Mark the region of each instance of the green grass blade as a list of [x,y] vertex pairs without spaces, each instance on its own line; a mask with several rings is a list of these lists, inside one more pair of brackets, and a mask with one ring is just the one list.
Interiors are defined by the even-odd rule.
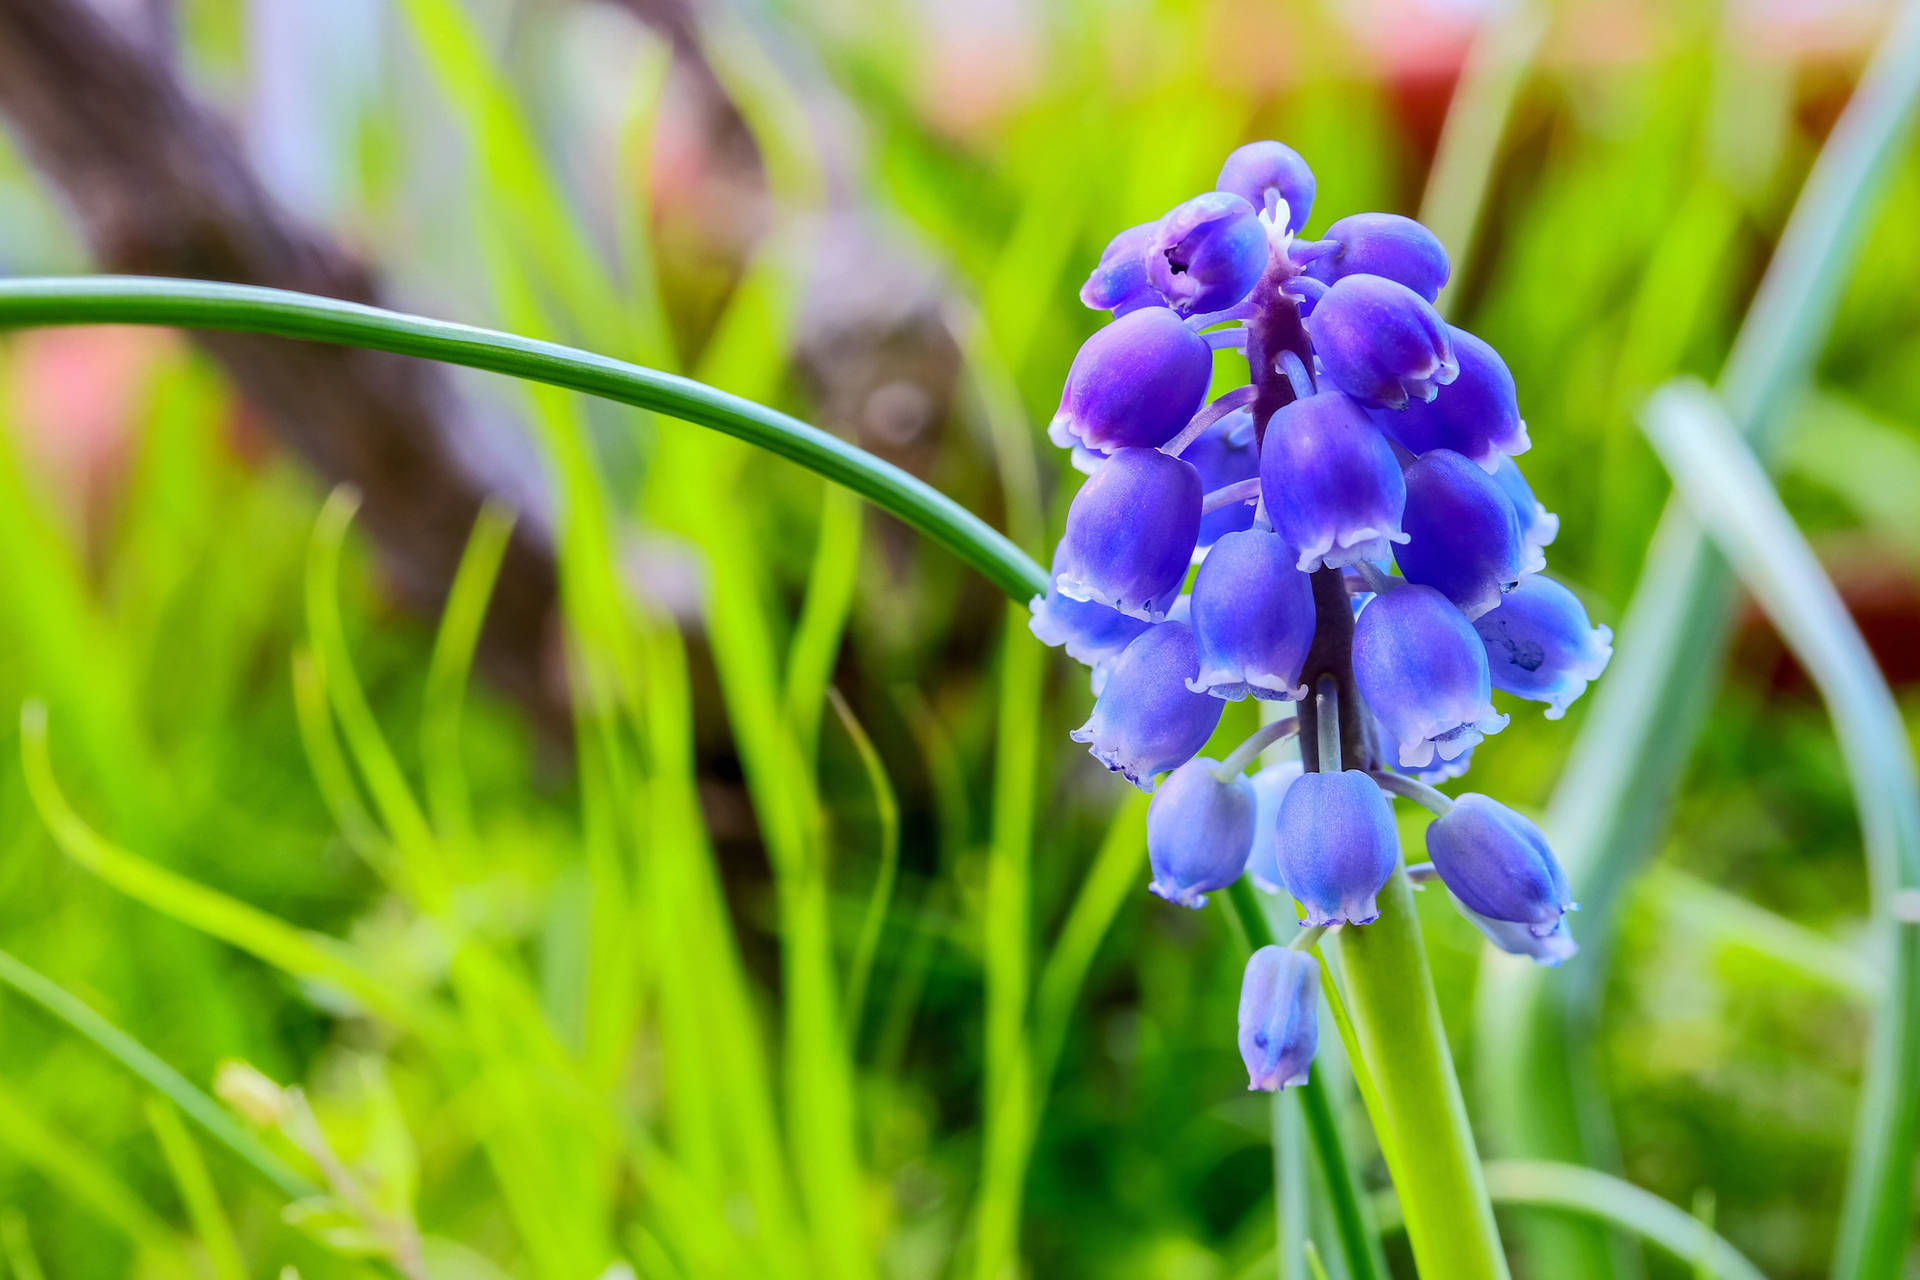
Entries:
[[105,1052],[170,1102],[292,1200],[317,1194],[317,1188],[264,1146],[229,1111],[146,1048],[59,985],[4,951],[0,951],[0,980]]
[[45,1274],[33,1248],[30,1231],[24,1217],[18,1210],[8,1207],[0,1211],[0,1256],[4,1257],[14,1280],[45,1280]]
[[803,607],[789,647],[786,670],[786,708],[799,742],[811,758],[817,742],[821,715],[844,631],[855,600],[860,577],[863,507],[852,494],[830,485],[824,492],[815,552],[806,587]]
[[212,1179],[198,1149],[173,1107],[160,1098],[149,1098],[147,1108],[149,1121],[197,1235],[206,1251],[216,1280],[246,1280],[247,1273],[243,1256]]
[[178,1251],[178,1241],[171,1228],[103,1163],[73,1141],[70,1133],[58,1132],[31,1106],[16,1096],[10,1084],[0,1083],[0,1149],[10,1149],[24,1162],[37,1168],[51,1183],[106,1224],[113,1226],[141,1249],[173,1263],[167,1270],[183,1276],[192,1274]]
[[259,333],[387,351],[496,372],[591,394],[713,429],[790,459],[860,494],[955,553],[1019,601],[1045,590],[1045,570],[975,515],[908,473],[793,417],[692,380],[554,343],[287,291],[196,281],[103,276],[67,278],[23,278],[0,281],[0,328],[28,325],[127,323]]
[[1719,1280],[1766,1280],[1762,1273],[1731,1244],[1689,1213],[1634,1185],[1595,1170],[1550,1161],[1494,1160],[1484,1166],[1489,1193],[1497,1204],[1507,1207],[1530,1207],[1578,1214],[1601,1221],[1651,1242],[1684,1263],[1696,1262]]
[[850,1045],[857,1043],[871,970],[897,879],[900,849],[900,819],[898,801],[877,749],[838,689],[828,685],[827,692],[836,716],[852,741],[872,792],[879,832],[879,860],[849,970],[845,1011]]
[[452,583],[434,643],[424,689],[420,733],[429,809],[435,829],[451,842],[470,843],[471,813],[465,772],[460,757],[460,725],[468,678],[491,593],[515,523],[511,512],[491,501],[480,511]]
[[1703,385],[1680,383],[1665,388],[1649,404],[1644,426],[1685,501],[1694,509],[1822,694],[1831,714],[1850,776],[1866,846],[1879,965],[1885,986],[1875,1011],[1834,1273],[1838,1277],[1874,1277],[1896,1272],[1907,1249],[1912,1216],[1913,1152],[1920,1139],[1920,926],[1905,905],[1920,889],[1920,781],[1900,708],[1843,602],[1722,406]]

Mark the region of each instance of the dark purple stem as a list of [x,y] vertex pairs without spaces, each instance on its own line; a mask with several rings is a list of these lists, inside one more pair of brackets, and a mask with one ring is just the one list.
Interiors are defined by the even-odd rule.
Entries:
[[[1317,626],[1301,676],[1308,690],[1318,690],[1322,676],[1332,676],[1337,689],[1342,763],[1344,769],[1368,770],[1378,766],[1370,727],[1351,675],[1353,615],[1342,571],[1322,568],[1311,576]],[[1279,366],[1281,352],[1292,351],[1312,370],[1314,354],[1296,302],[1283,290],[1297,271],[1284,255],[1274,254],[1253,296],[1257,301],[1247,324],[1248,336],[1246,350],[1254,391],[1252,409],[1257,439],[1262,441],[1273,414],[1296,398],[1291,382]],[[1317,699],[1310,695],[1298,704],[1300,748],[1305,769],[1320,771]]]

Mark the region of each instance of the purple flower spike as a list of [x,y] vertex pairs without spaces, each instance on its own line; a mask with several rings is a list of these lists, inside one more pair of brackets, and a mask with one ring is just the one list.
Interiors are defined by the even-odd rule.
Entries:
[[1429,824],[1426,835],[1428,853],[1447,888],[1470,910],[1494,920],[1527,926],[1536,937],[1548,937],[1558,926],[1564,913],[1575,908],[1565,876],[1539,828],[1521,814],[1483,795],[1468,793],[1456,798],[1450,810]]
[[1320,241],[1296,244],[1290,254],[1308,276],[1330,285],[1346,276],[1368,274],[1399,282],[1432,303],[1450,275],[1449,255],[1431,231],[1412,219],[1390,213],[1360,213],[1335,220]]
[[1201,749],[1216,727],[1224,705],[1220,700],[1188,690],[1185,681],[1197,671],[1197,652],[1190,629],[1180,622],[1167,622],[1154,626],[1132,642],[1110,668],[1088,722],[1069,736],[1089,746],[1091,754],[1141,790],[1152,793],[1156,775],[1185,763]]
[[1412,399],[1429,400],[1456,376],[1457,367],[1447,327],[1426,299],[1399,282],[1372,275],[1349,275],[1334,283],[1314,305],[1305,325],[1328,382],[1372,407],[1403,409]]
[[1213,358],[1207,343],[1164,306],[1132,311],[1094,333],[1078,351],[1069,372],[1058,409],[1048,429],[1051,440],[1065,448],[1078,444],[1106,452],[1125,447],[1156,448],[1177,434],[1200,408],[1212,375]]
[[1258,889],[1271,894],[1285,893],[1277,857],[1277,827],[1280,804],[1291,784],[1303,775],[1303,768],[1298,760],[1268,766],[1250,777],[1256,801],[1254,839],[1247,866],[1247,874]]
[[1518,521],[1511,501],[1489,475],[1459,453],[1439,448],[1420,457],[1406,469],[1404,527],[1409,541],[1394,554],[1406,580],[1438,589],[1472,620],[1492,610],[1527,571]]
[[1526,451],[1531,443],[1518,409],[1514,380],[1503,360],[1488,344],[1464,330],[1449,325],[1459,373],[1430,403],[1412,402],[1403,411],[1376,411],[1375,422],[1409,452],[1420,455],[1436,449],[1448,449],[1466,456],[1490,475],[1497,475],[1504,457]]
[[1337,391],[1325,391],[1282,407],[1271,418],[1262,448],[1261,479],[1269,514],[1277,531],[1298,554],[1297,567],[1304,571],[1386,560],[1391,544],[1408,541],[1401,524],[1407,488],[1391,446],[1358,402]]
[[1389,878],[1400,854],[1389,801],[1368,775],[1355,769],[1337,773],[1306,773],[1289,787],[1281,803],[1277,827],[1277,861],[1287,891],[1305,907],[1304,925],[1367,924],[1377,918],[1376,894]]
[[1486,735],[1504,728],[1509,718],[1494,711],[1486,652],[1467,620],[1444,596],[1432,588],[1404,584],[1374,598],[1358,615],[1352,645],[1352,672],[1359,691],[1398,750],[1398,764],[1411,769],[1427,768],[1437,753],[1441,760],[1455,760]]
[[1498,949],[1508,954],[1528,957],[1544,967],[1556,967],[1579,951],[1563,916],[1546,936],[1536,936],[1527,925],[1492,919],[1470,910],[1456,896],[1453,900],[1457,909]]
[[1150,625],[1146,620],[1120,613],[1107,605],[1075,600],[1061,595],[1056,582],[1065,558],[1057,547],[1047,593],[1030,599],[1029,629],[1043,644],[1063,648],[1070,657],[1089,666],[1096,666],[1117,656]]
[[1279,204],[1286,204],[1285,231],[1290,234],[1298,232],[1308,219],[1315,193],[1315,179],[1310,169],[1298,153],[1281,143],[1269,140],[1250,143],[1242,146],[1229,155],[1218,177],[1216,189],[1242,196],[1256,210],[1278,222]]
[[1495,481],[1513,504],[1522,537],[1522,572],[1537,572],[1545,567],[1544,548],[1552,543],[1557,535],[1560,520],[1539,503],[1516,462],[1510,457],[1502,459],[1493,474]]
[[[1212,493],[1238,482],[1259,476],[1260,450],[1253,433],[1251,411],[1243,409],[1228,415],[1204,433],[1179,455],[1192,464],[1200,474],[1203,492]],[[1240,502],[1223,506],[1202,516],[1197,545],[1198,549],[1205,550],[1226,534],[1252,528],[1256,508],[1254,502]]]
[[1176,767],[1153,795],[1147,815],[1147,844],[1153,875],[1149,890],[1172,904],[1196,909],[1205,905],[1204,894],[1229,887],[1245,869],[1255,832],[1256,799],[1252,786],[1242,775],[1223,781],[1213,773],[1220,763],[1200,756]]
[[1219,311],[1236,305],[1250,293],[1266,267],[1269,253],[1267,235],[1251,204],[1236,194],[1216,190],[1191,198],[1167,213],[1157,225],[1147,247],[1146,268],[1148,282],[1183,316]]
[[1098,603],[1151,622],[1164,618],[1165,599],[1177,591],[1189,568],[1198,533],[1202,495],[1199,475],[1190,464],[1151,448],[1125,448],[1112,454],[1074,496],[1057,554],[1054,581],[1060,594],[1073,600]]
[[1611,658],[1611,630],[1603,625],[1595,628],[1577,597],[1563,585],[1539,574],[1525,578],[1497,607],[1472,623],[1485,645],[1493,687],[1531,700],[1548,703],[1548,719],[1561,719],[1569,705],[1602,673]]
[[1294,700],[1306,695],[1299,678],[1314,632],[1314,609],[1309,578],[1294,567],[1295,555],[1278,534],[1249,530],[1224,536],[1211,550],[1196,574],[1192,596],[1192,623],[1200,656],[1199,673],[1187,682],[1190,689],[1235,702],[1249,695],[1262,700]]
[[1107,245],[1097,265],[1080,290],[1080,299],[1088,308],[1110,311],[1117,317],[1145,307],[1166,305],[1165,300],[1148,280],[1146,258],[1156,223],[1144,223],[1119,233]]
[[1270,1092],[1307,1083],[1309,1067],[1317,1049],[1318,1016],[1317,1005],[1319,966],[1310,954],[1270,944],[1257,950],[1249,959],[1244,974],[1238,1013],[1238,1044],[1249,1075],[1249,1090]]

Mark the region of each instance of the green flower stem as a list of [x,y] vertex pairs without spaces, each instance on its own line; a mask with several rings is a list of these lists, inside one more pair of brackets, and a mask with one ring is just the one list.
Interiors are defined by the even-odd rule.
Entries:
[[722,432],[789,459],[862,495],[958,555],[1020,602],[1045,590],[1046,573],[1002,534],[926,483],[837,437],[770,408],[695,381],[551,342],[310,295],[252,286],[161,278],[101,276],[0,279],[0,328],[39,325],[140,324],[265,334],[427,358],[558,386],[656,412]]
[[1403,870],[1396,868],[1380,896],[1380,918],[1370,925],[1340,930],[1339,953],[1348,1006],[1384,1112],[1373,1117],[1374,1125],[1394,1134],[1389,1170],[1405,1214],[1408,1234],[1421,1275],[1461,1280],[1507,1277],[1507,1268],[1462,1097],[1446,1041],[1409,882]]

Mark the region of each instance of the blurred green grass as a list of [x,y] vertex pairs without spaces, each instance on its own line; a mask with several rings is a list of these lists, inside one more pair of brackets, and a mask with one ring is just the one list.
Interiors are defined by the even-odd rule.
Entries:
[[[81,486],[47,448],[46,347],[24,335],[0,347],[0,706],[45,700],[55,773],[83,820],[143,860],[327,938],[396,1005],[388,1012],[112,889],[59,853],[16,768],[0,770],[0,946],[53,977],[204,1088],[229,1058],[306,1089],[330,1140],[434,1240],[436,1274],[591,1274],[622,1257],[641,1274],[995,1272],[1015,1242],[1031,1275],[1237,1275],[1274,1243],[1265,1109],[1243,1095],[1231,1043],[1239,960],[1221,918],[1172,912],[1091,872],[1105,832],[1138,808],[1063,737],[1088,702],[1081,673],[1032,646],[992,591],[795,471],[723,441],[549,393],[473,383],[526,416],[558,488],[571,665],[583,699],[572,758],[557,760],[484,688],[465,690],[458,635],[392,613],[375,566],[188,347],[156,347],[130,377],[111,483]],[[960,409],[939,430],[933,482],[1037,546],[1072,480],[1038,435],[1075,344],[1094,324],[1072,293],[1106,237],[1208,183],[1221,153],[1250,136],[1288,139],[1321,179],[1315,228],[1346,209],[1416,207],[1446,82],[1388,61],[1317,10],[1290,17],[1300,57],[1269,78],[1226,56],[1241,10],[1195,3],[1044,9],[1033,29],[1044,73],[961,125],[928,101],[929,45],[906,10],[851,5],[863,22],[801,8],[713,34],[770,170],[784,227],[818,204],[817,156],[768,70],[808,59],[842,89],[869,136],[862,193],[938,258],[974,319]],[[1700,10],[1669,17],[1622,59],[1588,59],[1558,30],[1519,93],[1452,315],[1507,355],[1535,441],[1527,474],[1563,524],[1551,558],[1602,621],[1617,621],[1668,485],[1633,425],[1638,400],[1674,372],[1713,373],[1853,65],[1847,55],[1784,63]],[[1682,1206],[1710,1194],[1716,1226],[1775,1277],[1819,1275],[1833,1235],[1865,1015],[1843,992],[1796,977],[1665,887],[1668,868],[1781,913],[1842,948],[1854,940],[1866,896],[1847,786],[1824,715],[1760,626],[1747,625],[1654,874],[1631,896],[1601,1031],[1607,1093],[1632,1179]],[[646,244],[648,133],[668,89],[658,48],[636,37],[616,96],[578,131],[578,10],[413,0],[383,24],[376,91],[339,130],[360,162],[342,221],[403,282],[462,318],[560,337],[810,411],[788,361],[806,242],[773,237],[720,296]],[[0,1249],[62,1275],[212,1271],[223,1249],[177,1139],[136,1080],[92,1047],[14,997],[0,997]],[[1920,546],[1895,477],[1914,465],[1920,385],[1920,158],[1909,156],[1883,205],[1796,432],[1783,488],[1803,524],[1853,566],[1892,572],[1889,636],[1912,646]],[[276,1193],[195,1132],[248,1274],[362,1275],[351,1241],[284,1220]],[[1544,800],[1572,734],[1528,712],[1478,752],[1474,770],[1519,803]],[[15,157],[0,162],[6,269],[76,267],[57,212]],[[1478,937],[1435,902],[1422,906],[1455,1047],[1466,1054]],[[669,537],[702,567],[705,606],[693,615],[630,590],[636,530]],[[246,80],[237,6],[187,4],[190,62],[215,94]],[[899,805],[899,877],[867,945],[886,820],[853,724],[862,725]],[[1087,985],[1050,966],[1065,924],[1111,912],[1112,931],[1070,932]],[[861,947],[873,947],[865,1009],[846,1002]],[[317,522],[344,536],[337,595]],[[415,168],[454,178],[426,195]]]

